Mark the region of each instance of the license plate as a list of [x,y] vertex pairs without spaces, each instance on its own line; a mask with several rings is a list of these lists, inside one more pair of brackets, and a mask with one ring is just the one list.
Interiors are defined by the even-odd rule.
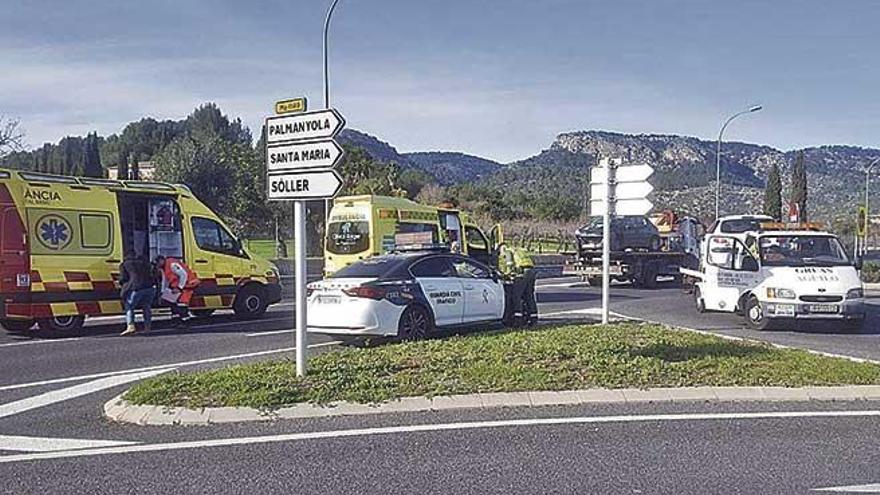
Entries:
[[341,304],[341,296],[319,296],[316,301],[320,304]]
[[807,310],[811,313],[839,313],[839,305],[821,305],[817,304],[815,305],[809,305]]

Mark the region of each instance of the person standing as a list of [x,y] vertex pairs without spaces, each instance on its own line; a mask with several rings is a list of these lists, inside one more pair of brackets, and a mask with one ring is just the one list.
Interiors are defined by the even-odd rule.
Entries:
[[156,258],[156,265],[162,274],[162,285],[161,298],[172,304],[172,321],[176,323],[186,323],[192,318],[189,308],[194,292],[200,281],[194,272],[183,262],[175,258],[167,258],[161,255]]
[[526,251],[520,248],[512,248],[503,243],[500,247],[499,270],[508,277],[511,282],[509,286],[509,293],[510,311],[507,318],[512,321],[518,313],[527,325],[537,324],[538,316],[538,310],[535,295],[535,287],[537,275],[532,258]]
[[135,311],[141,309],[143,314],[143,329],[148,332],[151,328],[152,314],[152,307],[156,294],[156,279],[154,270],[148,262],[132,253],[128,253],[120,267],[120,292],[126,319],[126,328],[121,335],[125,336],[137,333]]

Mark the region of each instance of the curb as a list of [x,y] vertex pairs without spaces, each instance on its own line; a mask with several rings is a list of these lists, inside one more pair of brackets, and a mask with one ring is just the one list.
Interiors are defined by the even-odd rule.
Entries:
[[134,405],[122,399],[122,394],[105,403],[103,413],[107,419],[117,422],[149,426],[165,426],[174,425],[189,426],[288,419],[319,418],[373,414],[438,411],[458,409],[490,409],[502,407],[531,407],[602,404],[711,402],[779,402],[880,400],[880,385],[857,386],[803,387],[798,388],[776,387],[703,387],[636,389],[593,389],[558,391],[506,392],[429,397],[409,397],[379,404],[366,404],[339,402],[319,406],[307,403],[301,403],[271,411],[265,411],[247,407],[223,407],[194,409],[147,405]]

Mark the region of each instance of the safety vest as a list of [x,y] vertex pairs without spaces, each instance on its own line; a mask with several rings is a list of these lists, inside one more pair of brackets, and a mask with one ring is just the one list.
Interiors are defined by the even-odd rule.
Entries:
[[502,254],[499,258],[499,270],[506,275],[511,275],[523,272],[525,269],[534,267],[534,263],[530,255],[523,249],[504,246]]
[[172,265],[176,264],[186,272],[186,282],[184,288],[189,289],[193,288],[199,285],[200,281],[194,272],[184,263],[174,258],[166,258],[163,272],[169,287],[180,288],[180,280],[177,273],[172,270]]

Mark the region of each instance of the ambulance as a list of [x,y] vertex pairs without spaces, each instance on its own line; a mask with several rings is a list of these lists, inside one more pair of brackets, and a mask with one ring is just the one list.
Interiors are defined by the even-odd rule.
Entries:
[[201,282],[190,305],[197,317],[221,308],[232,308],[240,317],[253,318],[263,315],[268,305],[281,301],[281,289],[277,270],[272,263],[247,251],[220,218],[196,198],[186,186],[152,182],[70,177],[0,169],[0,325],[11,331],[26,331],[37,325],[41,330],[60,333],[78,330],[88,317],[123,313],[118,286],[119,266],[126,252],[152,261],[158,255],[181,259],[195,271]]
[[839,322],[845,331],[861,328],[865,318],[864,291],[858,270],[862,267],[860,260],[851,261],[837,237],[820,229],[817,224],[787,225],[767,222],[754,225],[758,230],[727,232],[715,229],[706,236],[701,247],[701,267],[700,271],[683,269],[682,273],[697,278],[693,295],[698,312],[716,311],[741,313],[751,329],[764,330],[785,323],[796,325],[800,322],[825,320]]
[[370,195],[362,195],[336,198],[330,212],[325,247],[324,272],[328,276],[353,263],[372,256],[389,253],[401,245],[443,245],[458,253],[469,256],[489,266],[497,266],[498,247],[502,241],[500,226],[495,226],[488,236],[473,222],[467,214],[449,205],[433,206],[423,205],[406,198]]

